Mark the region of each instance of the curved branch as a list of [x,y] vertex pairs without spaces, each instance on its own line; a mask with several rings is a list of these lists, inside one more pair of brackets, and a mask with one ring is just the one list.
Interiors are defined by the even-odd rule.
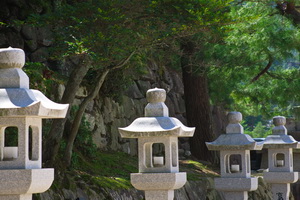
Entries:
[[264,74],[269,70],[273,63],[273,59],[271,58],[269,58],[269,61],[266,67],[258,74],[251,80],[251,84],[252,83],[256,81]]
[[93,89],[83,101],[80,105],[78,110],[76,113],[69,136],[68,137],[67,145],[65,151],[65,163],[68,167],[71,163],[72,154],[74,143],[75,140],[78,133],[83,116],[86,108],[89,102],[93,100],[99,93],[100,90],[106,78],[110,71],[120,68],[127,64],[131,58],[135,53],[135,51],[134,50],[131,54],[116,65],[112,65],[106,68],[105,70],[98,73],[96,80],[98,80],[95,85]]

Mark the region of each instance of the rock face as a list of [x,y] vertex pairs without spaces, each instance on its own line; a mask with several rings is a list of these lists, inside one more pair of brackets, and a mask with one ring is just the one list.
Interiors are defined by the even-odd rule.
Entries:
[[[135,80],[133,84],[129,88],[124,96],[122,96],[122,104],[116,102],[110,98],[105,97],[101,97],[94,102],[91,108],[92,112],[87,111],[87,114],[94,115],[94,123],[92,119],[88,121],[92,124],[91,130],[93,130],[93,134],[94,142],[98,147],[103,149],[108,148],[114,150],[121,150],[135,156],[137,154],[136,147],[136,139],[121,139],[117,129],[119,127],[124,127],[132,122],[136,117],[140,117],[144,115],[144,108],[147,104],[145,91],[156,86],[160,87],[168,85],[168,88],[163,88],[168,90],[166,103],[169,108],[170,116],[173,116],[185,122],[184,117],[185,110],[184,105],[183,94],[180,90],[176,90],[176,88],[183,88],[183,85],[179,75],[176,72],[164,67],[164,72],[169,75],[166,77],[175,77],[167,80],[155,73],[155,70],[149,69],[148,73],[146,74],[147,78],[143,77],[139,80]],[[189,150],[189,145],[183,142],[181,146],[185,148],[185,152]]]

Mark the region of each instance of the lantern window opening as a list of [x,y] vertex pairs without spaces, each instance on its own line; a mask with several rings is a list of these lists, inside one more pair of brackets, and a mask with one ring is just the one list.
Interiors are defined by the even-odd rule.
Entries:
[[164,166],[166,161],[164,160],[166,159],[165,152],[165,145],[162,143],[153,143],[152,146],[152,163],[153,161],[152,166],[155,167],[160,167]]
[[229,173],[241,173],[243,169],[242,168],[242,156],[239,154],[230,154],[232,155],[227,155],[227,159],[226,160],[228,164],[226,165],[227,167],[226,172]]
[[285,154],[283,153],[276,153],[274,157],[275,157],[274,162],[274,166],[277,167],[284,167],[285,165]]
[[14,126],[9,126],[4,129],[3,142],[3,147],[2,145],[3,151],[2,161],[12,161],[17,159],[18,157],[18,128]]

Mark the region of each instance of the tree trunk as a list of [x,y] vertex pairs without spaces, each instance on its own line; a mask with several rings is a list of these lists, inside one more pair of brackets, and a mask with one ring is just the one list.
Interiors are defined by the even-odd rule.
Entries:
[[83,115],[87,106],[89,102],[95,98],[99,92],[104,82],[106,77],[110,70],[108,69],[102,73],[101,77],[98,77],[99,81],[96,84],[94,88],[91,92],[83,101],[80,105],[72,124],[72,127],[70,133],[68,137],[67,146],[65,150],[65,154],[64,158],[65,158],[66,167],[70,166],[71,162],[73,148],[74,142],[78,132],[81,122]]
[[[65,122],[66,124],[67,117],[63,119],[54,119],[50,130],[48,134],[44,140],[43,155],[43,162],[47,164],[47,166],[52,167],[60,147],[60,143],[63,135]],[[63,96],[61,100],[61,103],[65,104],[66,103],[70,104],[70,108],[75,98],[76,92],[79,88],[81,82],[89,69],[89,64],[85,61],[87,61],[87,59],[86,55],[81,55],[78,64],[75,65],[76,68],[73,70],[67,83]],[[69,113],[70,109],[69,108],[67,115],[68,117]]]
[[[200,74],[194,74],[193,71],[192,57],[195,52],[195,50],[193,42],[185,42],[181,46],[183,53],[181,60],[182,73],[183,79],[185,100],[186,110],[186,114],[188,125],[196,128],[193,138],[190,139],[191,151],[192,155],[201,160],[210,161],[214,161],[215,157],[215,153],[208,150],[206,146],[205,142],[209,142],[215,139],[212,128],[211,112],[209,99],[207,77],[206,73],[204,72]],[[203,65],[201,68],[203,68],[202,71],[205,71]],[[199,65],[197,67],[199,70]]]
[[75,119],[73,121],[72,127],[70,133],[68,137],[67,146],[65,150],[65,159],[66,167],[68,167],[71,163],[72,154],[74,142],[78,133],[78,132],[81,122],[83,116],[86,108],[89,102],[95,98],[99,92],[109,72],[112,70],[120,68],[127,64],[132,57],[135,53],[137,51],[132,51],[129,56],[124,59],[119,63],[115,65],[112,65],[106,68],[97,78],[98,81],[93,89],[89,95],[84,99],[76,113]]
[[300,24],[300,13],[297,9],[295,3],[295,1],[278,1],[277,3],[277,7],[281,12],[283,15],[287,15],[286,14],[290,16],[295,24]]

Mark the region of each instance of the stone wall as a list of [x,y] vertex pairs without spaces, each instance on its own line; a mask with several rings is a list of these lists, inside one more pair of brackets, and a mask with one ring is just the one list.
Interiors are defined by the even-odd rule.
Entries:
[[[164,88],[167,92],[166,104],[169,108],[170,116],[178,118],[185,124],[184,112],[185,114],[185,108],[183,94],[183,85],[180,74],[171,69],[169,69],[163,66],[160,66],[160,71],[163,70],[163,74],[157,72],[158,68],[157,64],[151,63],[147,69],[148,73],[139,77],[138,79],[134,80],[132,85],[128,89],[121,97],[121,103],[116,102],[111,98],[100,95],[89,104],[85,114],[85,118],[90,124],[90,130],[92,131],[94,142],[98,148],[104,150],[108,149],[117,151],[117,149],[135,156],[137,154],[136,149],[137,144],[136,139],[121,139],[117,127],[124,127],[130,125],[135,118],[144,117],[144,109],[147,103],[145,96],[147,90],[155,87]],[[184,139],[180,139],[181,143],[181,151],[182,155],[190,155],[189,150],[188,139],[182,138]],[[86,88],[81,87],[76,96],[77,96],[74,105],[79,105],[82,99],[87,95]],[[59,86],[61,87],[60,91],[63,92],[63,86]]]

